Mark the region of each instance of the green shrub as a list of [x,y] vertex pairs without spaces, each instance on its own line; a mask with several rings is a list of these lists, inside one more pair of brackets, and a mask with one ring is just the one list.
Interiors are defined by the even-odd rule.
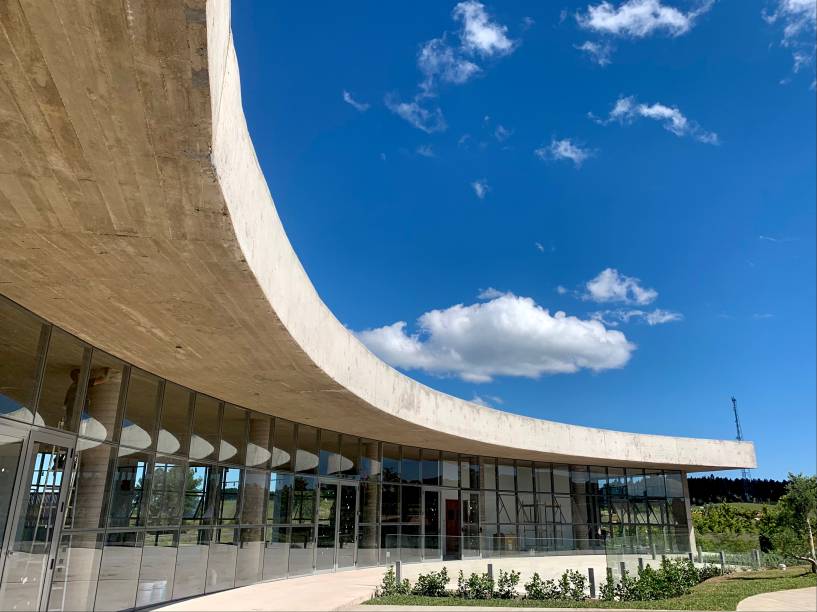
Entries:
[[587,578],[583,573],[575,570],[566,570],[560,579],[560,585],[565,599],[577,600],[583,600],[588,598],[586,594]]
[[420,574],[412,590],[413,595],[433,597],[445,597],[447,594],[447,586],[449,582],[449,577],[447,572],[447,568],[443,567],[441,571],[437,572],[430,572],[427,574]]
[[408,578],[398,582],[395,572],[394,566],[389,566],[386,571],[381,583],[375,590],[375,597],[383,597],[395,595],[407,595],[411,593],[411,587]]
[[699,569],[698,570],[698,581],[702,582],[711,578],[723,575],[723,571],[721,570],[720,566],[708,564]]
[[520,573],[512,570],[510,572],[506,572],[500,569],[499,572],[496,587],[495,597],[502,599],[512,599],[516,597],[516,586],[518,585],[520,578]]
[[681,596],[689,592],[694,586],[711,577],[721,575],[720,567],[709,565],[698,570],[690,560],[673,560],[663,559],[660,566],[656,569],[648,566],[634,576],[625,570],[617,583],[610,581],[602,584],[599,589],[600,599],[608,601],[648,601],[672,598]]
[[463,571],[460,569],[457,585],[457,596],[467,599],[492,599],[494,588],[494,581],[487,573],[483,574],[472,573],[467,580],[465,579]]
[[536,600],[561,599],[561,593],[554,580],[542,580],[538,573],[534,573],[531,578],[524,586],[527,598]]

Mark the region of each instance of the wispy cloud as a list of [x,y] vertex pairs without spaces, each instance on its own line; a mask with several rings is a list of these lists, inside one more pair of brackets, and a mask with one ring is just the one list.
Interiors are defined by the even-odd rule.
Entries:
[[486,407],[493,407],[497,405],[502,405],[504,402],[502,398],[498,396],[493,395],[489,395],[481,396],[475,393],[470,401],[481,406]]
[[[817,44],[815,40],[817,32],[817,2],[813,0],[776,0],[774,9],[770,12],[765,11],[761,14],[768,24],[783,25],[781,45],[792,49],[792,57],[793,61],[792,72],[797,74],[805,67],[813,64],[817,53]],[[812,82],[812,89],[814,89],[814,82]],[[788,82],[787,78],[782,82]]]
[[429,158],[432,158],[436,156],[434,151],[431,145],[420,145],[415,150],[418,155]]
[[635,96],[628,96],[618,98],[606,119],[600,119],[589,113],[590,118],[602,125],[606,125],[612,122],[617,122],[623,125],[631,123],[640,118],[645,118],[659,122],[668,131],[680,137],[689,136],[702,143],[717,145],[720,141],[716,133],[705,130],[696,122],[688,118],[676,107],[658,103],[648,105],[637,102]]
[[369,103],[362,102],[355,100],[351,93],[343,89],[342,96],[343,100],[348,104],[355,108],[358,112],[363,112],[367,111],[370,107]]
[[471,186],[474,191],[475,195],[480,199],[484,199],[490,189],[486,180],[484,179],[479,179],[471,183]]
[[703,2],[694,10],[687,12],[662,4],[660,0],[628,0],[617,7],[606,1],[588,7],[586,13],[576,13],[576,19],[580,27],[602,34],[623,37],[642,38],[661,33],[671,36],[680,36],[690,31],[698,17],[707,12],[713,3],[712,1]]
[[758,238],[759,240],[773,243],[784,243],[793,242],[797,240],[797,238],[785,237],[775,237],[764,235],[759,235]]
[[488,300],[493,299],[502,296],[506,293],[492,287],[488,287],[487,289],[482,289],[478,294],[478,299],[483,300]]
[[513,132],[502,125],[498,124],[494,131],[494,135],[497,141],[502,142],[506,141],[512,134]]
[[582,299],[600,303],[611,302],[618,302],[630,304],[646,305],[654,301],[658,296],[658,292],[651,288],[646,288],[641,285],[640,279],[624,275],[612,268],[607,268],[585,284],[585,292],[581,295]]
[[544,252],[546,250],[545,249],[544,245],[539,242],[534,242],[534,245],[536,249],[540,252]]
[[683,320],[683,316],[681,313],[658,308],[651,311],[647,311],[639,309],[618,309],[598,311],[591,314],[591,318],[601,321],[607,325],[613,327],[633,321],[640,321],[652,326],[673,322],[677,322]]
[[613,49],[612,45],[606,42],[600,42],[586,41],[580,45],[575,45],[575,48],[585,53],[592,61],[601,66],[605,66],[611,64],[611,57]]
[[483,383],[499,376],[537,378],[545,374],[572,373],[584,369],[599,371],[624,367],[636,348],[621,331],[607,329],[601,321],[570,316],[560,311],[553,314],[530,298],[506,293],[493,299],[468,305],[457,304],[445,309],[428,311],[419,317],[416,332],[408,333],[406,321],[399,321],[391,325],[357,332],[357,336],[377,355],[394,366],[409,370],[420,370],[439,376],[456,376],[466,381]]
[[576,167],[580,167],[584,161],[593,155],[593,151],[582,147],[574,142],[569,138],[564,139],[553,139],[549,146],[538,148],[533,153],[542,160],[569,160],[573,162]]
[[441,110],[439,107],[428,109],[420,105],[417,101],[409,102],[400,101],[390,94],[385,97],[385,103],[388,109],[405,120],[416,128],[428,133],[444,131],[447,127],[447,125]]

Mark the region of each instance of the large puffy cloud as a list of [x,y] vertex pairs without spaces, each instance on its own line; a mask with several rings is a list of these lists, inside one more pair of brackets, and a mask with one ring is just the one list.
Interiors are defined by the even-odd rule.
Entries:
[[636,38],[643,38],[661,32],[674,36],[684,35],[692,28],[696,19],[711,7],[712,2],[704,2],[696,10],[686,13],[671,6],[663,5],[660,0],[628,0],[617,7],[606,1],[594,6],[590,5],[584,14],[577,14],[576,19],[581,27],[603,34]]
[[418,320],[418,333],[408,333],[406,322],[400,321],[388,326],[357,332],[357,336],[378,356],[393,366],[408,370],[421,370],[437,375],[455,375],[470,382],[487,382],[498,376],[537,378],[544,374],[577,372],[582,369],[598,371],[623,367],[629,360],[635,347],[621,331],[607,329],[599,320],[583,320],[560,311],[553,314],[535,303],[533,299],[506,293],[489,301],[466,305],[458,304],[445,309],[426,312]]
[[468,52],[480,54],[484,56],[501,55],[510,53],[514,47],[514,43],[507,35],[507,27],[492,21],[485,10],[484,5],[475,0],[467,0],[457,4],[453,11],[453,17],[462,22],[462,30],[460,34],[463,48]]

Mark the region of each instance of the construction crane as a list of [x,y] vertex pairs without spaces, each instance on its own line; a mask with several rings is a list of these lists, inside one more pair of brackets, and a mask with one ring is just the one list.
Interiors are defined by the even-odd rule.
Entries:
[[[743,434],[738,411],[736,398],[733,395],[731,398],[735,424],[736,428],[736,439],[739,441],[743,441]],[[741,477],[743,481],[744,501],[749,501],[749,487],[750,471],[746,468],[741,469]]]

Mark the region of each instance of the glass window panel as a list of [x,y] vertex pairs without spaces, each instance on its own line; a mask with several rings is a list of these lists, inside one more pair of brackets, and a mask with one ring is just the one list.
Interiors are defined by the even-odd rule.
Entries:
[[219,420],[220,406],[217,400],[205,395],[197,394],[195,400],[195,407],[193,425],[193,433],[191,437],[189,454],[192,459],[196,460],[215,459],[218,453],[219,443]]
[[340,469],[338,475],[349,478],[357,478],[359,475],[359,466],[358,464],[360,452],[360,442],[358,437],[344,434],[341,438]]
[[482,483],[481,488],[486,489],[496,489],[496,462],[492,459],[487,459],[483,457],[483,458],[479,460],[480,464],[480,475],[482,478]]
[[95,601],[94,610],[121,610],[131,608],[135,606],[142,552],[143,532],[118,532],[107,534],[100,567]]
[[232,523],[237,522],[239,514],[240,493],[242,472],[243,470],[236,468],[220,467],[216,469],[220,472],[220,479],[218,513],[218,521],[221,523]]
[[117,460],[112,479],[112,488],[108,527],[126,527],[141,526],[145,525],[144,508],[144,496],[151,455],[123,447],[119,447]]
[[646,493],[648,497],[659,497],[661,498],[666,497],[666,489],[663,472],[659,470],[645,470],[646,486]]
[[553,497],[554,523],[572,523],[572,504],[571,497],[567,495],[554,495]]
[[534,470],[536,491],[539,493],[548,493],[552,492],[552,472],[550,464],[536,464]]
[[271,448],[272,419],[271,417],[251,411],[249,413],[248,436],[248,441],[245,456],[245,464],[254,467],[266,467],[269,463],[271,455],[269,448]]
[[289,566],[289,576],[294,576],[312,573],[313,568],[314,532],[314,525],[300,527],[292,527],[290,543]]
[[295,472],[311,473],[315,473],[318,467],[318,431],[316,428],[300,424],[298,427],[297,438],[298,448],[296,453]]
[[214,537],[210,545],[207,567],[207,579],[205,585],[205,594],[235,587],[235,578],[238,540],[237,529],[230,527],[214,529]]
[[670,471],[665,472],[666,490],[667,497],[684,497],[682,478],[682,474],[680,472]]
[[93,610],[103,545],[104,534],[95,533],[78,533],[70,535],[63,535],[58,546],[54,570],[47,608],[49,612],[83,610]]
[[209,545],[212,535],[209,529],[182,529],[180,533],[174,577],[173,594],[173,599],[179,599],[204,594],[209,552]]
[[124,415],[119,438],[120,444],[141,450],[153,449],[156,435],[155,433],[159,404],[160,379],[132,367],[128,382]]
[[553,523],[553,501],[551,493],[536,493],[537,515],[537,523]]
[[410,486],[403,486],[401,493],[402,521],[405,523],[420,523],[421,513],[421,491],[420,487]]
[[495,492],[482,492],[482,521],[486,523],[497,523],[497,498]]
[[334,432],[325,430],[321,430],[320,441],[319,468],[319,474],[323,476],[336,475],[341,469],[339,449],[340,451],[340,435]]
[[573,465],[570,468],[571,493],[576,494],[583,495],[588,493],[588,489],[589,475],[587,466],[579,465]]
[[554,493],[561,494],[568,494],[571,492],[570,481],[570,470],[568,465],[553,465],[553,479]]
[[455,487],[459,487],[459,467],[458,456],[453,453],[444,453],[442,455],[442,483],[444,486]]
[[519,493],[517,497],[518,505],[518,520],[520,523],[535,524],[536,520],[534,494],[530,493]]
[[378,522],[378,513],[379,493],[380,485],[377,483],[360,483],[359,488],[360,505],[359,512],[359,523],[374,523]]
[[361,439],[360,448],[360,475],[362,480],[378,480],[381,472],[381,463],[380,459],[379,442],[367,439]]
[[[0,416],[11,418],[30,423],[34,420],[34,408],[33,403],[40,357],[41,336],[44,326],[32,315],[5,299],[0,299]],[[72,382],[68,376],[62,395]],[[59,406],[63,406],[61,396]]]
[[145,533],[136,601],[136,607],[141,607],[158,604],[170,600],[172,596],[177,553],[178,533],[174,531],[150,531]]
[[293,468],[292,457],[294,456],[295,440],[295,425],[289,421],[276,418],[274,428],[274,446],[271,459],[271,467],[275,469],[284,470],[290,470]]
[[188,468],[184,495],[183,516],[183,523],[208,525],[214,523],[216,495],[219,481],[219,472],[213,465],[191,462]]
[[[82,367],[91,350],[74,337],[56,328],[52,328],[44,373],[38,402],[36,423],[43,425],[73,431],[77,431],[78,392],[80,383],[83,378]],[[90,388],[95,383],[95,378],[89,377],[86,394],[90,392]]]
[[607,491],[609,495],[616,496],[627,496],[626,481],[623,468],[617,468],[611,467],[608,468]]
[[10,512],[11,496],[14,486],[19,461],[24,444],[23,433],[17,436],[0,435],[0,543],[3,542],[7,521]]
[[424,485],[439,485],[441,477],[439,459],[440,455],[439,451],[424,449],[422,453],[423,462],[422,467],[422,480]]
[[607,473],[605,467],[597,466],[589,466],[589,476],[588,491],[592,494],[602,494],[605,492],[604,488],[607,481]]
[[629,505],[626,498],[611,498],[610,504],[611,508],[611,522],[615,524],[624,524],[630,522]]
[[515,468],[513,462],[500,460],[498,463],[498,484],[500,490],[511,491],[515,491]]
[[316,502],[316,478],[307,476],[296,476],[294,480],[292,511],[291,523],[313,523],[315,520]]
[[600,511],[598,503],[598,498],[594,496],[573,495],[573,520],[577,523],[599,523],[601,519]]
[[[155,460],[151,480],[151,490],[148,508],[148,525],[177,525],[180,521],[185,490],[185,484],[187,473],[187,464],[184,460],[167,456],[158,455]],[[167,588],[172,589],[172,581]]]
[[667,510],[667,505],[666,500],[663,499],[659,500],[652,500],[648,502],[648,520],[650,525],[663,525],[668,523]]
[[631,501],[630,504],[631,521],[637,524],[644,525],[648,523],[648,518],[647,501]]
[[166,381],[165,385],[161,415],[161,422],[157,440],[157,449],[160,453],[187,455],[190,438],[190,430],[192,411],[192,394],[188,389]]
[[385,523],[400,522],[400,488],[398,485],[384,484],[382,490],[382,499],[381,522]]
[[400,559],[400,547],[399,526],[382,526],[380,529],[380,564],[393,563]]
[[686,527],[687,523],[686,507],[684,498],[674,498],[669,500],[668,501],[668,519],[670,524],[680,526]]
[[377,565],[378,561],[378,540],[377,525],[360,525],[358,528],[358,540],[357,563],[357,567],[368,567]]
[[223,411],[222,426],[219,456],[219,461],[224,462],[243,464],[245,461],[245,451],[247,442],[246,438],[247,432],[247,415],[245,410],[231,404],[225,404]]
[[515,495],[503,493],[498,496],[498,517],[500,523],[517,523],[517,504]]
[[463,491],[461,495],[462,499],[463,519],[463,523],[467,525],[478,524],[480,521],[480,494],[475,491]]
[[112,440],[117,417],[124,364],[120,361],[94,348],[92,355],[91,365],[84,405],[82,412],[79,433],[82,437],[104,440]]
[[293,482],[293,476],[289,474],[277,472],[271,472],[269,476],[269,486],[267,516],[267,521],[272,523],[283,524],[288,523],[290,518],[290,508],[292,496]]
[[409,563],[421,561],[423,545],[419,525],[403,525],[401,528],[401,552],[400,550],[401,561]]
[[533,491],[533,468],[531,463],[527,462],[517,462],[517,485],[518,491],[523,491],[528,492]]
[[460,477],[461,487],[464,489],[479,489],[479,463],[477,457],[462,457],[460,461]]
[[263,566],[263,580],[270,580],[274,579],[285,578],[288,570],[290,541],[289,540],[289,527],[267,527]]
[[[263,522],[264,518],[264,504],[266,493],[266,486],[268,473],[264,471],[252,470],[245,470],[243,489],[243,497],[241,505],[241,523],[247,525],[259,524]],[[258,536],[258,542],[263,541],[263,533]]]
[[644,471],[641,469],[626,468],[628,496],[633,497],[643,497],[646,493],[646,489],[644,475]]
[[382,444],[383,460],[383,480],[387,482],[400,482],[400,449],[397,445],[387,444]]
[[402,446],[401,479],[403,483],[412,484],[421,484],[420,463],[420,449],[413,447]]
[[104,527],[106,513],[105,506],[110,488],[108,474],[113,450],[111,446],[95,441],[79,439],[77,443],[77,460],[71,479],[71,487],[67,504],[64,522],[66,528],[97,528]]
[[240,529],[240,541],[237,553],[235,580],[235,586],[238,587],[259,582],[262,578],[262,563],[265,546],[264,541],[264,527],[252,527]]

